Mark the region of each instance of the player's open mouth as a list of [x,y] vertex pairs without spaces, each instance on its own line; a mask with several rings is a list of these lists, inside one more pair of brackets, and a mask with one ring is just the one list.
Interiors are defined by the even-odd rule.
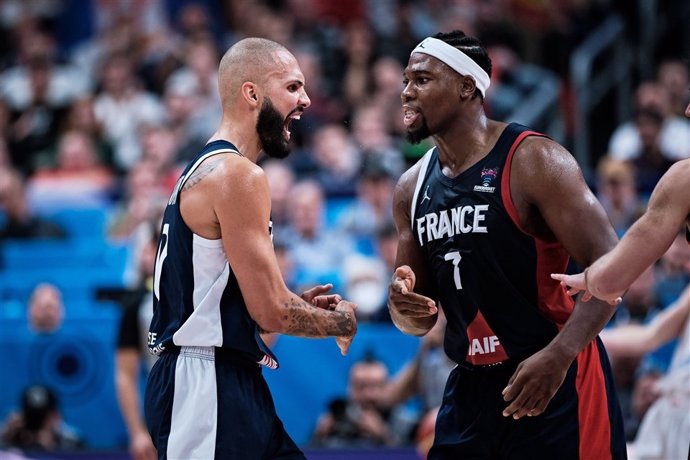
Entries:
[[286,118],[283,129],[284,138],[289,141],[291,137],[291,133],[289,129],[292,120],[299,120],[303,111],[303,108],[296,108],[291,111]]
[[404,125],[408,128],[412,127],[412,126],[420,117],[419,111],[413,108],[408,106],[403,106],[403,119]]

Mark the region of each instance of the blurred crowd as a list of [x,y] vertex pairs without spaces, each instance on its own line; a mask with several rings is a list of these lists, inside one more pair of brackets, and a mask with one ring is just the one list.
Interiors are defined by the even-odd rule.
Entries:
[[[275,247],[286,282],[295,291],[317,283],[334,282],[334,290],[358,304],[359,322],[391,323],[385,303],[387,283],[394,268],[397,234],[391,219],[391,197],[398,176],[431,146],[406,144],[400,109],[401,75],[411,49],[425,36],[458,28],[481,39],[488,49],[494,68],[486,103],[488,116],[505,121],[545,77],[558,79],[562,88],[562,109],[565,114],[577,96],[568,94],[568,56],[607,14],[632,8],[629,3],[599,0],[540,2],[520,0],[282,0],[136,0],[79,2],[2,0],[0,4],[0,245],[22,239],[67,239],[70,231],[49,218],[55,209],[102,208],[108,217],[103,244],[125,244],[130,248],[125,280],[129,328],[145,327],[138,313],[147,303],[159,218],[183,165],[203,146],[220,119],[216,67],[226,48],[245,36],[261,36],[280,42],[292,50],[301,65],[312,105],[292,127],[293,153],[286,161],[262,160],[271,191]],[[690,156],[690,121],[681,114],[689,100],[690,70],[680,55],[659,56],[654,77],[639,83],[633,95],[633,118],[602,129],[609,140],[607,151],[591,152],[591,184],[620,236],[641,215],[654,184],[673,162]],[[445,376],[452,366],[442,353],[437,333],[421,341],[419,355],[395,376],[371,353],[351,369],[347,395],[333,401],[314,424],[313,444],[319,446],[394,446],[428,442],[428,415],[439,405]],[[690,281],[690,248],[680,237],[658,264],[646,272],[627,293],[609,327],[648,322],[677,298]],[[18,412],[8,419],[0,445],[52,449],[81,447],[75,434],[60,423],[57,399],[47,386],[34,386],[18,397]],[[612,356],[630,440],[659,391],[654,384],[667,370],[673,347],[634,358]],[[27,317],[35,333],[48,334],[59,328],[70,305],[63,303],[59,285],[39,284],[28,300]],[[120,331],[121,349],[142,350],[141,331]],[[129,371],[143,352],[117,359]],[[405,412],[405,402],[415,396],[421,401],[413,415]],[[134,414],[127,426],[135,437]]]

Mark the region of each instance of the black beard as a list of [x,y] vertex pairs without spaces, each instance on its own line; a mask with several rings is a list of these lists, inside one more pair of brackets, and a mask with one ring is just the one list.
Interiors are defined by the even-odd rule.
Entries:
[[423,120],[422,125],[418,130],[414,131],[406,131],[406,139],[409,143],[414,144],[418,144],[425,139],[431,136],[431,133],[427,124],[425,120]]
[[263,103],[257,120],[256,127],[263,152],[270,157],[280,159],[286,158],[290,152],[289,142],[284,138],[283,131],[285,124],[285,120],[275,108],[269,98],[266,98]]

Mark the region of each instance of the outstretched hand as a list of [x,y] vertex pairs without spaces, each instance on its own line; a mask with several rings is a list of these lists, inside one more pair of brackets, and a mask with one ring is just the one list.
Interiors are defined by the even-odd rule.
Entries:
[[318,285],[300,294],[302,299],[318,308],[334,311],[336,306],[342,299],[341,295],[336,294],[325,295],[334,286],[330,283],[323,285]]
[[404,265],[397,268],[391,281],[389,288],[389,304],[401,314],[407,317],[416,318],[427,317],[435,315],[438,311],[437,307],[434,300],[428,297],[413,292],[416,280],[415,274],[409,266]]
[[[592,299],[593,297],[592,293],[587,288],[587,284],[584,272],[572,275],[564,274],[551,274],[551,278],[560,281],[561,286],[565,287],[568,295],[573,296],[577,295],[579,292],[583,292],[582,301],[586,302]],[[607,299],[601,299],[613,306],[617,305],[622,301],[621,297],[609,300]]]

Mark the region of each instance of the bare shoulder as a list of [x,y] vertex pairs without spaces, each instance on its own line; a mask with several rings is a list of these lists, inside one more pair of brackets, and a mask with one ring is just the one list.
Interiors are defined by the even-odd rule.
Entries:
[[558,176],[568,171],[572,171],[580,169],[574,158],[566,148],[549,138],[538,136],[529,136],[523,140],[517,149],[512,162],[512,167],[517,169],[521,172],[534,175],[544,175],[548,177]]
[[181,191],[180,210],[185,221],[193,232],[205,238],[212,239],[221,238],[220,222],[225,221],[224,225],[228,225],[226,216],[236,216],[248,221],[251,217],[246,212],[255,211],[261,214],[260,219],[267,218],[270,207],[270,201],[267,181],[261,168],[245,158],[232,154],[218,154],[204,160],[187,179]]
[[202,162],[190,176],[185,183],[183,191],[190,190],[196,187],[213,191],[214,196],[241,193],[245,191],[250,192],[267,185],[266,178],[262,168],[243,157],[233,154],[221,154],[209,158]]
[[557,195],[559,191],[565,191],[569,193],[587,188],[580,168],[576,160],[565,147],[546,137],[534,136],[528,136],[517,148],[511,164],[511,191],[514,195],[523,196],[532,202],[536,199]]

